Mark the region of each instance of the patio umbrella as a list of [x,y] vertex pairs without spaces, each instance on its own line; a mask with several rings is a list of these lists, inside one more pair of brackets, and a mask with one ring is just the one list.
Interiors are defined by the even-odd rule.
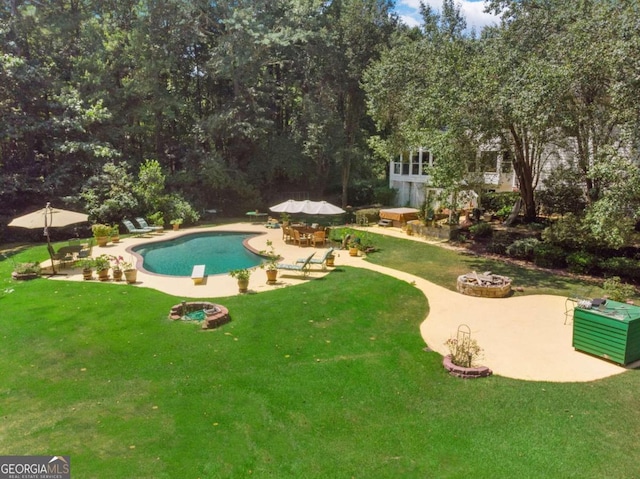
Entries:
[[336,215],[345,213],[345,210],[339,207],[329,203],[325,201],[307,201],[303,207],[302,212],[307,214],[318,215]]
[[301,213],[312,215],[335,215],[345,213],[343,209],[333,205],[325,201],[309,201],[311,200],[297,201],[291,199],[276,205],[269,208],[272,212]]
[[[44,208],[36,211],[13,219],[7,226],[20,227],[30,229],[44,228],[44,233],[49,247],[50,245],[49,227],[62,227],[74,224],[88,221],[88,215],[81,213],[51,207],[49,202]],[[48,249],[51,260],[53,274],[56,274],[53,257],[51,253],[52,248],[48,247]]]
[[273,206],[269,208],[272,212],[279,213],[287,213],[291,214],[296,213],[300,213],[302,209],[304,201],[298,201],[290,199],[286,201]]

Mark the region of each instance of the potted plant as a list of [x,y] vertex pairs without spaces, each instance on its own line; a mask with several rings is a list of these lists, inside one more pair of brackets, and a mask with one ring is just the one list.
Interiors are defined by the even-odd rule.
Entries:
[[112,227],[111,232],[111,241],[114,243],[119,243],[120,240],[119,235],[119,228],[117,224],[116,224]]
[[107,281],[109,278],[110,260],[109,256],[105,255],[101,255],[94,259],[95,268],[100,281]]
[[132,284],[136,283],[137,279],[137,270],[134,266],[133,262],[122,261],[120,265],[124,272],[125,279],[128,284]]
[[266,258],[266,261],[260,265],[261,268],[266,269],[267,279],[267,284],[275,284],[277,279],[277,264],[280,258],[280,257],[275,251],[272,241],[268,240],[266,243],[268,249],[260,251],[260,254]]
[[288,226],[290,222],[290,218],[291,218],[289,214],[285,212],[282,212],[280,215],[280,221],[284,226]]
[[20,263],[16,264],[12,273],[12,278],[16,280],[28,280],[37,278],[40,274],[41,270],[39,263],[35,262],[28,262],[24,263]]
[[83,280],[89,280],[93,279],[93,269],[95,266],[95,261],[91,258],[86,258],[78,261],[78,266],[82,269],[83,275]]
[[361,241],[359,237],[352,237],[349,242],[348,246],[349,248],[349,252],[350,256],[358,256],[358,253],[361,247]]
[[237,280],[238,284],[239,292],[243,293],[247,292],[248,288],[249,280],[251,273],[250,269],[238,269],[230,271],[229,275]]
[[181,218],[171,219],[170,223],[173,227],[174,230],[179,230],[180,225],[183,223],[183,219]]
[[335,265],[335,256],[332,252],[332,254],[327,255],[326,260],[326,265],[329,267],[334,267]]
[[122,256],[111,256],[110,258],[112,265],[113,279],[116,281],[121,281],[124,273],[123,266],[124,268],[124,262]]
[[91,226],[92,231],[98,245],[98,246],[103,247],[107,245],[110,235],[111,237],[112,227],[105,224],[100,224],[98,223]]

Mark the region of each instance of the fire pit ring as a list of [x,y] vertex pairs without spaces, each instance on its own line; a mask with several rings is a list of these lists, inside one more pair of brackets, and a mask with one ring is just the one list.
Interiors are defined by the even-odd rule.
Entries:
[[474,272],[460,275],[457,280],[457,291],[463,294],[477,297],[496,298],[501,298],[509,296],[511,292],[511,287],[512,279],[508,277],[494,274],[490,272],[478,273]]

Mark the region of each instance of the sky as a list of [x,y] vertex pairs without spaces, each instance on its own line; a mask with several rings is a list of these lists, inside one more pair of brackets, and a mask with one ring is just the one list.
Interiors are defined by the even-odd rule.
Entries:
[[[455,3],[461,6],[462,15],[466,18],[468,30],[474,27],[477,33],[485,26],[493,24],[499,24],[499,18],[484,12],[484,0],[456,0]],[[419,10],[420,0],[396,0],[396,11],[404,23],[410,26],[419,26],[422,22]],[[442,0],[423,0],[423,3],[432,7],[435,11],[439,12],[442,5]]]

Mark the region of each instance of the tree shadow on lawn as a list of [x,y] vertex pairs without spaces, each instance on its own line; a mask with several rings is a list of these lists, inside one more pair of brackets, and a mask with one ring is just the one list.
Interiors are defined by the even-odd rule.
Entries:
[[[467,259],[466,263],[475,271],[481,272],[490,271],[495,274],[507,276],[511,278],[514,287],[522,287],[526,289],[532,289],[549,292],[553,294],[564,293],[568,294],[576,289],[576,284],[579,280],[563,274],[563,272],[537,268],[533,267],[531,268],[477,257],[472,259]],[[600,286],[596,282],[582,281],[584,288],[597,288]]]

